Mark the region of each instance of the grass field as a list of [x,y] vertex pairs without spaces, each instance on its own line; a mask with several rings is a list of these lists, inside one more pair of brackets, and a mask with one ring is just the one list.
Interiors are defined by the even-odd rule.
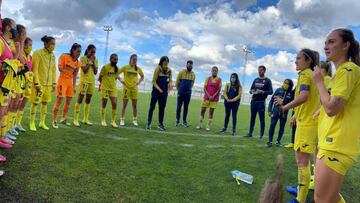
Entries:
[[[190,128],[174,127],[175,117],[176,97],[169,97],[165,118],[165,124],[168,129],[164,134],[156,130],[157,120],[157,109],[154,113],[153,130],[145,131],[145,127],[150,97],[150,94],[141,94],[139,102],[139,128],[134,128],[131,124],[131,106],[129,106],[127,116],[127,127],[118,129],[100,127],[100,105],[98,93],[93,99],[91,112],[91,120],[97,124],[93,126],[71,127],[62,126],[57,130],[52,129],[49,131],[39,130],[35,133],[27,132],[19,136],[18,140],[12,149],[0,151],[10,160],[0,167],[6,170],[6,175],[0,178],[0,201],[35,202],[247,202],[252,203],[257,201],[261,189],[266,179],[274,174],[274,165],[277,154],[285,155],[285,165],[284,186],[288,184],[293,185],[297,184],[297,171],[293,151],[285,148],[267,148],[265,139],[261,144],[255,139],[242,138],[247,132],[249,121],[249,106],[242,105],[238,114],[238,136],[234,137],[229,134],[221,135],[217,133],[223,125],[224,111],[223,105],[219,104],[215,112],[215,118],[211,132],[195,129],[196,122],[198,121],[201,101],[194,100],[190,103],[189,116]],[[347,202],[359,202],[360,198],[360,164],[356,164],[346,177],[341,191]],[[251,186],[244,183],[238,186],[230,175],[230,170],[238,169],[254,176],[254,182]],[[287,143],[290,139],[290,131],[287,126],[284,137],[283,143]],[[258,121],[253,135],[257,138],[259,130]],[[28,110],[24,119],[24,126],[28,127]],[[291,196],[284,192],[284,202],[290,200]],[[51,122],[50,114],[47,119],[49,127]],[[267,117],[267,129],[270,123]],[[313,192],[308,194],[310,200]],[[51,113],[52,105],[48,109]],[[120,112],[120,104],[117,111]],[[107,112],[110,113],[110,105]]]

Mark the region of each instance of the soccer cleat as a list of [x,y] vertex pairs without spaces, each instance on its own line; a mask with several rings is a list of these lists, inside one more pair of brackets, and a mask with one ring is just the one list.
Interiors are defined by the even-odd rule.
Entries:
[[276,147],[281,147],[281,144],[278,140],[276,143]]
[[125,120],[121,119],[120,122],[120,126],[125,126]]
[[113,121],[111,123],[111,127],[116,128],[120,127],[115,123],[117,122]]
[[260,136],[258,139],[259,142],[262,142],[263,140],[263,136]]
[[210,126],[206,126],[206,130],[209,131],[211,130]]
[[54,129],[58,129],[59,128],[58,123],[57,121],[53,121],[52,126]]
[[133,120],[133,124],[134,126],[138,126],[138,121],[137,120]]
[[287,192],[288,192],[292,195],[297,196],[298,195],[298,191],[297,186],[287,186],[286,188]]
[[293,148],[294,146],[294,144],[292,143],[290,143],[284,146],[286,148]]
[[63,119],[59,122],[64,125],[69,126],[72,124],[70,123],[69,122],[68,124],[67,119]]
[[15,141],[17,138],[14,136],[8,133],[7,134],[6,132],[5,137],[7,137],[12,140]]
[[232,132],[232,136],[235,136],[236,135],[236,131],[234,129]]
[[9,131],[10,134],[14,136],[18,136],[19,134],[14,128],[10,128]]
[[222,128],[219,132],[220,133],[225,133],[227,129],[226,128]]
[[106,121],[101,121],[101,126],[103,127],[107,127],[107,125]]
[[30,130],[31,131],[37,131],[35,123],[30,123],[30,128],[29,126]]
[[92,125],[94,124],[88,120],[83,120],[82,122],[87,125],[93,126]]
[[1,137],[8,142],[10,143],[10,145],[16,144],[15,143],[15,141],[11,140],[9,137],[5,136]]
[[49,129],[48,125],[47,127],[45,123],[41,123],[40,122],[39,127],[45,130],[49,130]]
[[270,147],[268,148],[272,147],[272,142],[267,142],[267,147]]
[[26,130],[20,125],[15,125],[14,129],[15,127],[15,131],[16,130],[20,132],[26,132]]
[[80,123],[77,121],[73,121],[73,125],[77,127],[80,127]]
[[179,127],[180,123],[181,122],[177,121],[176,120],[175,127]]
[[0,137],[0,142],[4,144],[10,144],[10,145],[13,143],[6,140],[2,137]]
[[252,138],[252,134],[249,133],[245,136],[243,137],[247,138]]
[[199,123],[196,127],[196,129],[201,129],[202,127],[201,123],[200,125]]
[[159,126],[158,124],[158,129],[162,131],[166,131],[166,129],[161,123]]
[[0,176],[3,176],[5,173],[5,171],[1,170],[0,171]]
[[5,160],[7,160],[5,156],[1,155],[0,156],[0,163],[3,163],[7,161]]
[[187,122],[183,122],[182,125],[182,126],[186,128],[190,126]]
[[151,124],[147,124],[146,127],[147,130],[150,130],[151,128]]
[[292,199],[292,200],[287,203],[300,203],[296,200],[298,199]]
[[13,147],[11,146],[13,145],[9,144],[0,143],[0,148],[7,149],[9,149]]

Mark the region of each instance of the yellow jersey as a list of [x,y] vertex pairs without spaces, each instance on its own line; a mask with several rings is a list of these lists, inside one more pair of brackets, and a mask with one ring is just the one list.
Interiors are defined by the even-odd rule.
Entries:
[[319,148],[322,149],[336,152],[350,156],[355,157],[359,154],[360,150],[360,141],[359,143],[360,135],[359,125],[360,105],[360,67],[351,62],[346,62],[338,67],[331,83],[330,95],[342,98],[342,99],[346,100],[346,104],[337,115],[330,117],[326,114],[324,110],[320,111],[323,117],[320,121],[318,126],[319,142]]
[[320,99],[316,85],[313,83],[312,76],[313,71],[309,68],[306,69],[301,71],[300,70],[298,77],[298,81],[296,87],[295,95],[295,99],[299,96],[301,91],[309,91],[309,95],[307,101],[299,106],[295,108],[295,119],[296,117],[297,126],[316,126],[317,124],[317,119],[312,119],[312,115],[317,111],[320,105]]
[[139,67],[138,66],[136,71],[134,66],[126,65],[119,70],[119,74],[124,73],[124,82],[125,87],[130,89],[135,88],[137,87],[138,77],[138,75],[143,76],[143,72],[141,68]]
[[56,67],[55,56],[53,52],[49,52],[46,48],[42,48],[42,49],[35,50],[33,54],[32,65],[33,77],[34,85],[43,85],[47,86],[56,84]]
[[117,70],[117,72],[115,72],[115,68],[109,64],[107,64],[103,66],[101,70],[100,75],[102,78],[101,85],[101,89],[104,90],[116,90],[116,80],[119,75],[120,69]]
[[90,64],[90,68],[86,74],[83,71],[81,67],[80,74],[80,82],[85,83],[95,83],[95,77],[94,68],[98,68],[98,61],[97,57],[92,65],[92,63],[87,56],[83,56],[80,58],[81,66],[88,66],[86,65]]

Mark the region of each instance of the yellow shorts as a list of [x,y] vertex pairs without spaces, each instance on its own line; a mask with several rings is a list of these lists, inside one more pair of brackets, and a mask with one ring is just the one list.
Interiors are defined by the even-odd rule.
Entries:
[[210,108],[215,109],[217,105],[218,102],[214,101],[204,100],[201,107],[206,108]]
[[324,163],[330,168],[337,173],[343,175],[345,175],[348,169],[353,166],[356,161],[357,158],[355,157],[348,156],[343,154],[331,151],[319,149],[317,156],[318,159],[323,159]]
[[117,99],[117,90],[105,90],[101,89],[101,97],[103,98],[116,97]]
[[138,98],[138,89],[137,87],[133,88],[128,88],[124,86],[122,90],[122,95],[123,99],[128,99],[130,98],[132,100],[137,100]]
[[74,91],[73,82],[71,81],[64,81],[60,80],[57,85],[56,88],[56,96],[61,98],[66,97],[73,97],[74,95]]
[[8,94],[4,94],[1,90],[0,93],[0,106],[5,107],[9,105],[10,96],[9,92]]
[[315,151],[316,147],[318,143],[318,127],[316,126],[297,126],[296,131],[295,138],[294,149],[295,151],[299,151],[304,153],[313,154]]
[[79,94],[84,95],[88,95],[86,94],[93,95],[95,87],[95,84],[93,83],[86,83],[80,82],[78,86],[78,90]]
[[30,98],[32,102],[37,104],[41,102],[45,102],[47,103],[51,102],[51,100],[52,86],[48,85],[50,86],[41,86],[40,91],[41,92],[37,92],[34,86],[32,87],[31,92],[31,98]]
[[23,97],[29,99],[31,96],[32,88],[29,84],[24,91],[23,93]]

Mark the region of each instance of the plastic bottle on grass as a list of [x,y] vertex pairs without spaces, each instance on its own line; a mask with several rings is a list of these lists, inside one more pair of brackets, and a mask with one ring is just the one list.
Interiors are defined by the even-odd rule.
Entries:
[[241,179],[240,180],[248,184],[252,184],[253,182],[253,176],[242,172],[238,170],[235,170],[231,171],[231,174],[233,178],[237,179],[237,177]]

